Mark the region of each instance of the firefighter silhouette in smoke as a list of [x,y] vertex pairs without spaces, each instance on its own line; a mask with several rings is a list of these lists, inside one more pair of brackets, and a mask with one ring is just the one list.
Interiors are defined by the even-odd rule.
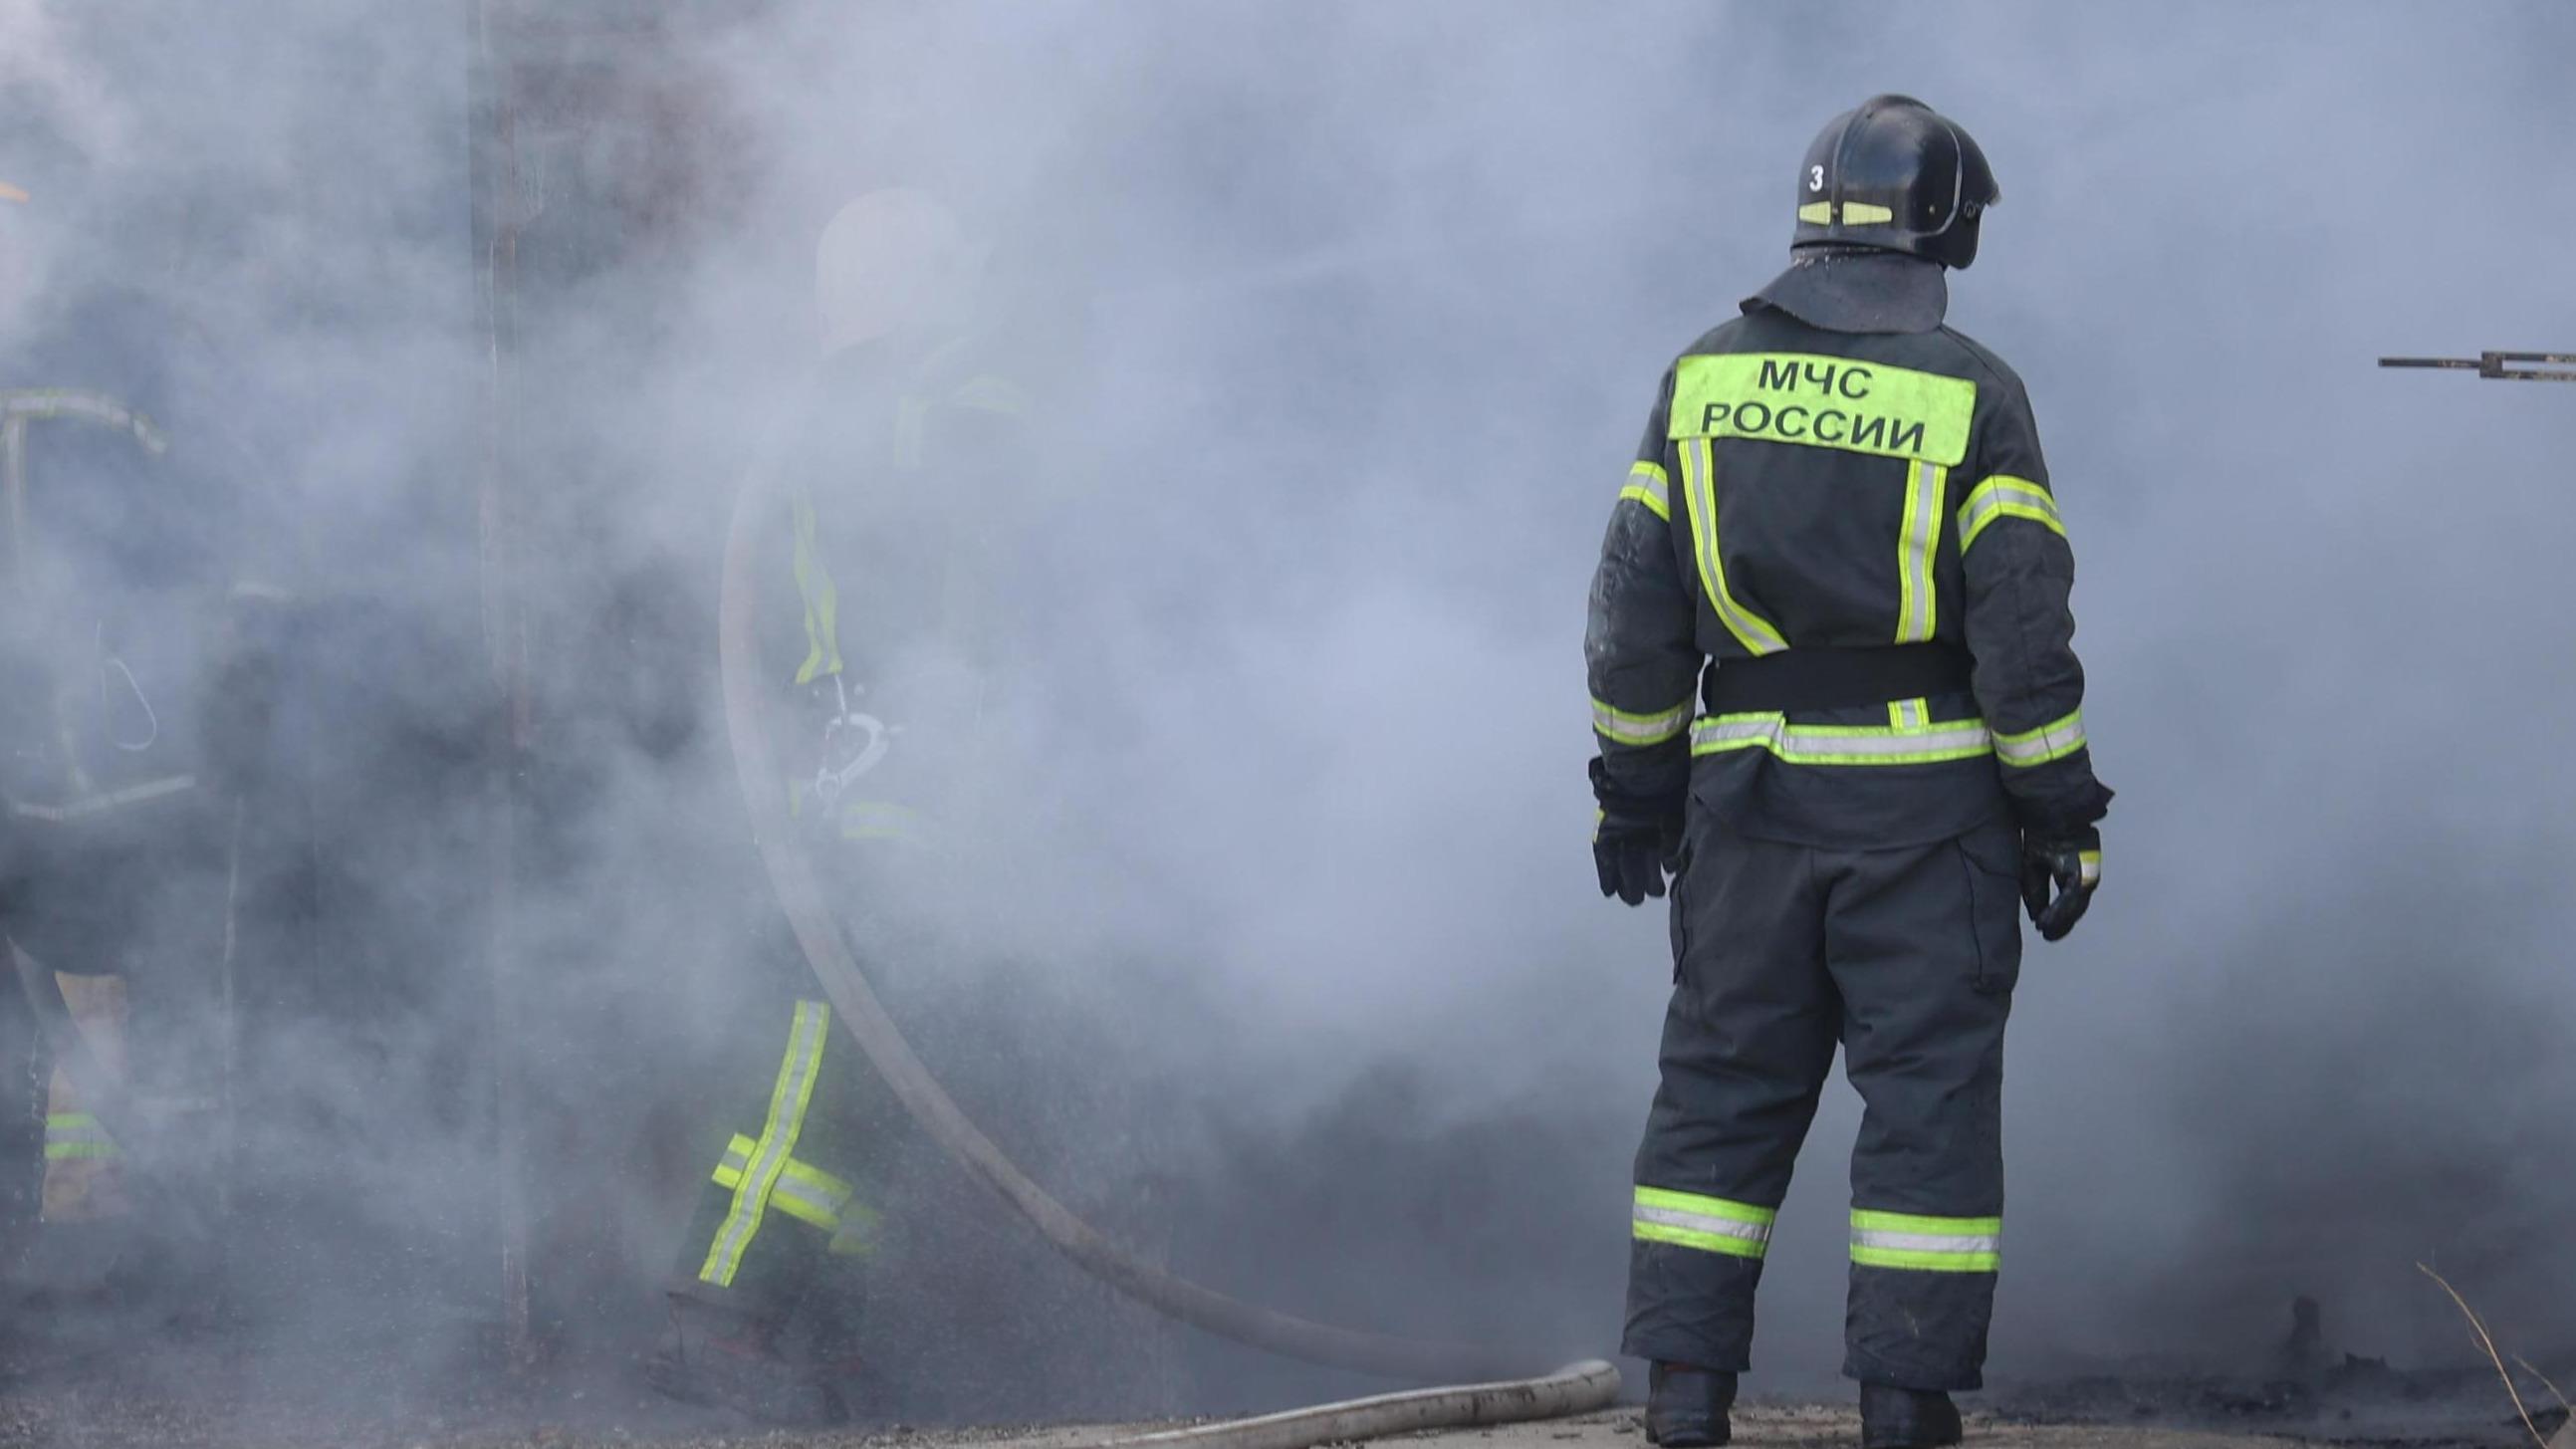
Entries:
[[[765,522],[760,665],[774,685],[770,730],[789,769],[789,812],[862,913],[889,891],[903,862],[963,856],[958,795],[969,781],[985,708],[982,686],[1011,632],[999,580],[1015,534],[1012,494],[1024,481],[1024,399],[972,314],[983,293],[984,250],[942,203],[922,191],[889,188],[854,199],[829,222],[816,249],[816,292],[824,355],[780,466],[776,514]],[[842,1035],[784,930],[775,927],[759,952],[779,982],[761,1046],[705,1136],[707,1178],[674,1264],[671,1323],[649,1364],[663,1392],[781,1422],[837,1418],[848,1410],[851,1344],[867,1260],[880,1248],[882,1135],[890,1119],[871,1068]]]
[[[59,1288],[139,1272],[136,1249],[166,1247],[205,1193],[158,1194],[149,1224],[137,1224],[120,1132],[137,1131],[170,1150],[154,1167],[163,1186],[206,1185],[204,1148],[219,1140],[226,1065],[219,1041],[227,849],[250,767],[240,741],[265,731],[267,669],[250,641],[283,598],[274,570],[246,568],[278,535],[253,516],[241,417],[220,405],[228,374],[205,330],[174,296],[187,265],[102,271],[111,248],[69,246],[79,185],[0,187],[0,230],[15,230],[6,332],[0,334],[0,577],[0,810],[0,919],[18,980],[1,996],[13,1079],[30,1080],[43,1098],[41,1154],[7,1140],[5,1211],[22,1280]],[[50,267],[32,263],[39,231],[51,232]],[[184,227],[153,244],[187,246]],[[40,1222],[45,1251],[24,1252]]]
[[1592,591],[1586,652],[1598,743],[1596,863],[1602,890],[1634,905],[1671,887],[1675,985],[1661,1049],[1661,1081],[1636,1166],[1626,1351],[1653,1363],[1647,1431],[1667,1449],[1725,1443],[1738,1372],[1748,1368],[1755,1288],[1776,1214],[1838,1043],[1866,1107],[1853,1160],[1847,1374],[1860,1380],[1864,1443],[1874,1449],[1957,1442],[1961,1423],[1947,1392],[1980,1386],[2002,1232],[2001,1058],[2025,909],[2052,942],[2076,925],[2099,879],[2099,821],[2111,797],[2091,769],[2069,603],[2073,561],[2021,380],[1990,352],[1944,325],[1948,271],[1974,261],[1982,213],[1999,195],[1984,155],[1965,131],[1914,99],[1882,95],[1829,123],[1799,167],[1792,265],[1668,370],[1614,511]]

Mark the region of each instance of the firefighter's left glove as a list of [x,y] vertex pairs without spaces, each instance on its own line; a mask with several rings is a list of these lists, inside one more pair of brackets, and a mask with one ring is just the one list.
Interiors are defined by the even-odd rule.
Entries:
[[2068,833],[2025,833],[2022,850],[2021,889],[2027,911],[2043,939],[2052,943],[2065,937],[2083,916],[2099,884],[2101,868],[2101,840],[2098,828],[2088,826]]
[[1681,841],[1684,801],[1679,793],[1667,798],[1634,795],[1616,788],[1606,778],[1605,762],[1596,756],[1590,763],[1590,775],[1599,810],[1593,845],[1599,884],[1604,897],[1616,896],[1631,907],[1666,894],[1665,876],[1675,869]]

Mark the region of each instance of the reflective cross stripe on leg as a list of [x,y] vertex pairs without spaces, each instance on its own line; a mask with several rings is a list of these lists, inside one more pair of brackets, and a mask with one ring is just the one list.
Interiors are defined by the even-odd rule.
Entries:
[[732,1202],[700,1268],[700,1281],[729,1287],[740,1268],[742,1256],[756,1236],[775,1187],[789,1163],[809,1107],[829,1029],[829,1008],[818,1001],[797,1003],[788,1045],[775,1083],[761,1137],[753,1145],[738,1173]]

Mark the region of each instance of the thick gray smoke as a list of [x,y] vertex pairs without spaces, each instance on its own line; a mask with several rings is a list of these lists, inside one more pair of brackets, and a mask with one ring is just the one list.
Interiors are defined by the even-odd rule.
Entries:
[[[1602,903],[1590,883],[1578,640],[1592,554],[1661,368],[1783,260],[1792,162],[1825,117],[1879,90],[1919,94],[1976,130],[2005,190],[1952,314],[2028,379],[2076,546],[2096,758],[2115,788],[2108,888],[2081,932],[2025,971],[2007,1110],[2014,1201],[1996,1367],[2025,1376],[2139,1354],[2258,1359],[2302,1291],[2324,1298],[2337,1346],[2413,1360],[2452,1355],[2457,1325],[2412,1264],[2435,1262],[2522,1345],[2569,1343],[2567,973],[2571,777],[2556,753],[2573,506],[2559,492],[2576,392],[2372,370],[2376,354],[2576,345],[2565,274],[2576,18],[2562,7],[1534,4],[555,4],[551,28],[631,92],[605,124],[523,115],[521,302],[496,413],[478,325],[467,7],[279,0],[252,22],[188,6],[0,2],[0,178],[83,201],[0,209],[1,329],[34,330],[50,297],[122,277],[181,296],[221,358],[185,382],[236,425],[298,586],[333,603],[298,694],[312,835],[356,844],[275,876],[307,925],[281,935],[259,1072],[308,1115],[254,1133],[276,1172],[275,1360],[365,1327],[405,1374],[448,1364],[498,1295],[484,1104],[497,1055],[521,1079],[541,1316],[565,1360],[610,1376],[647,1334],[699,1164],[682,1144],[768,1050],[783,957],[713,707],[715,540],[744,467],[770,454],[816,348],[807,290],[813,237],[843,199],[888,184],[939,193],[992,248],[984,322],[1019,349],[1042,423],[1042,473],[1004,507],[1049,622],[991,689],[1017,747],[987,764],[985,844],[863,915],[862,948],[934,1064],[1052,1188],[1155,1256],[1247,1296],[1374,1327],[1606,1353],[1618,1332],[1627,1181],[1668,975],[1660,916]],[[887,1126],[915,1218],[870,1336],[898,1412],[959,1418],[1230,1406],[1349,1385],[1166,1330],[1074,1278],[898,1125]],[[1842,1167],[1858,1104],[1835,1088],[1783,1220],[1764,1300],[1767,1385],[1819,1384],[1839,1361]],[[491,856],[498,649],[526,647],[535,701],[512,857]],[[496,416],[522,505],[502,521],[528,632],[495,631],[477,489]],[[518,1026],[496,1037],[478,973],[497,940]]]

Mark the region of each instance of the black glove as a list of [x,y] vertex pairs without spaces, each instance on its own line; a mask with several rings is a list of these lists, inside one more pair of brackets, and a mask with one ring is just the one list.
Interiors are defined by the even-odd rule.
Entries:
[[2022,847],[2021,888],[2026,909],[2044,940],[2054,942],[2064,938],[2084,915],[2100,880],[2101,844],[2099,829],[2089,826],[2076,831],[2054,834],[2025,833]]
[[1641,905],[1646,898],[1666,895],[1665,875],[1674,869],[1681,841],[1685,797],[1677,794],[1668,798],[1644,797],[1622,792],[1607,782],[1604,761],[1597,757],[1590,763],[1590,776],[1600,809],[1593,846],[1600,889],[1604,897],[1616,896],[1631,906]]

